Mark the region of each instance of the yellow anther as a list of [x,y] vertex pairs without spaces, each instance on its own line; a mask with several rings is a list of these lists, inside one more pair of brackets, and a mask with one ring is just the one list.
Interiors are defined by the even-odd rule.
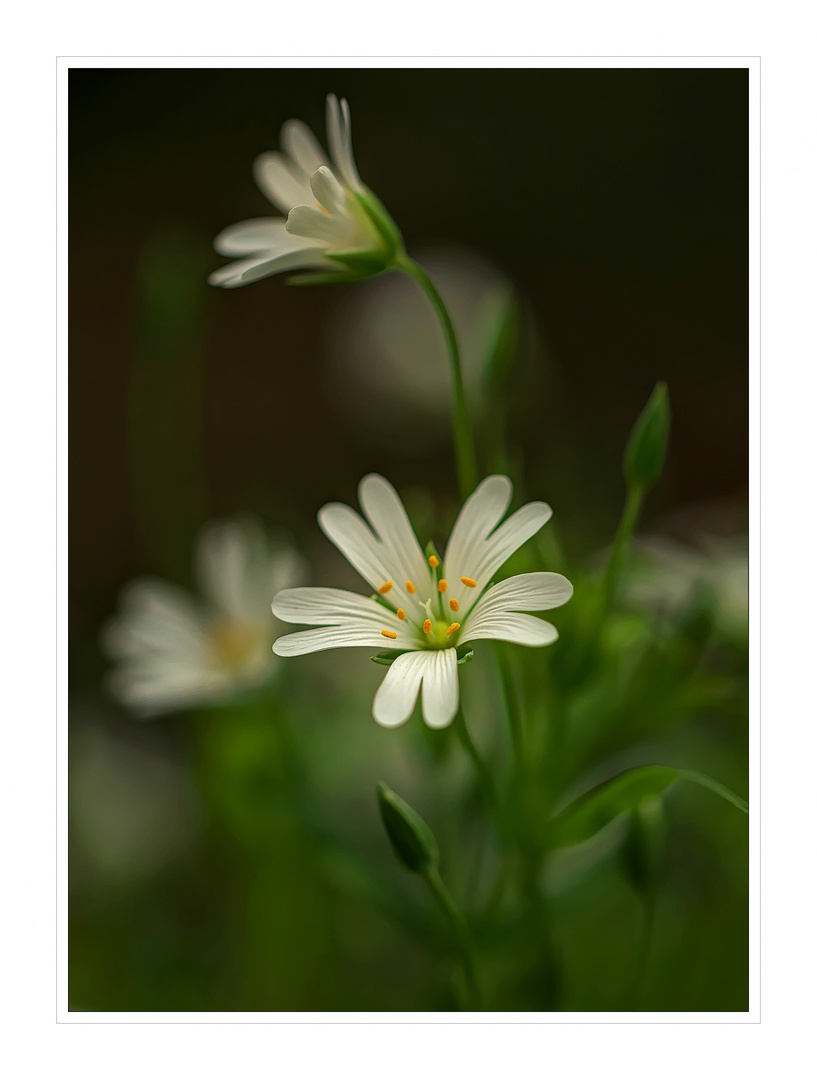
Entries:
[[449,636],[455,632],[460,629],[460,623],[454,621],[446,631],[447,636]]
[[409,594],[413,594],[416,592],[416,588],[411,580],[406,580],[405,585],[406,589]]
[[432,627],[432,623],[430,619],[426,619],[423,624],[423,632],[426,634],[430,634]]
[[401,621],[406,619],[406,612],[401,608],[397,610],[397,616]]
[[388,593],[393,587],[394,582],[391,579],[380,586],[378,591],[382,595]]
[[439,560],[436,556],[432,555],[427,559],[431,568],[435,568],[439,566]]
[[450,598],[449,603],[450,609],[455,612],[459,610],[459,602],[454,598]]
[[385,637],[391,639],[397,639],[397,633],[392,631],[386,630],[381,630],[381,634]]
[[438,589],[440,593],[444,593],[447,589],[447,581],[443,577],[438,583]]
[[461,577],[460,580],[462,584],[469,588],[473,588],[477,587],[477,583],[474,579],[467,577]]

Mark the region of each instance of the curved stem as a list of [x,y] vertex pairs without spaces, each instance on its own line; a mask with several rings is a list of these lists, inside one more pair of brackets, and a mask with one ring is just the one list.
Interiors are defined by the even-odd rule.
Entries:
[[477,465],[473,430],[466,404],[460,352],[455,329],[449,313],[436,287],[424,269],[404,253],[396,261],[396,266],[415,280],[429,300],[441,325],[449,358],[452,382],[452,422],[460,495],[463,500],[473,492],[477,482]]
[[465,919],[441,877],[436,866],[431,865],[423,876],[446,916],[453,931],[462,960],[466,981],[468,986],[472,1009],[480,1009],[482,1005],[482,995],[477,970],[475,949]]

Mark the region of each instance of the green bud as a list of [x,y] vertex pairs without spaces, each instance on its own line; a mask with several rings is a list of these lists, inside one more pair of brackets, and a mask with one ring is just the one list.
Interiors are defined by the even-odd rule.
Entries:
[[439,855],[437,843],[430,829],[420,816],[403,800],[382,782],[376,786],[381,817],[388,836],[399,862],[410,872],[420,874],[437,865]]
[[665,827],[662,804],[660,797],[651,797],[644,800],[631,811],[621,852],[622,867],[625,875],[636,892],[646,893],[654,890],[660,877],[665,837]]
[[624,457],[624,475],[629,487],[643,490],[653,485],[661,475],[666,455],[670,424],[670,408],[666,384],[659,381],[633,428],[626,447]]

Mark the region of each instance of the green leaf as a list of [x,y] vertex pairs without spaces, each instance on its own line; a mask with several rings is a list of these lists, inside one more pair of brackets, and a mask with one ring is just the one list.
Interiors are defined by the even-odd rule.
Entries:
[[381,817],[388,836],[398,860],[410,872],[420,874],[438,863],[439,855],[436,839],[428,826],[414,809],[381,782],[376,786]]
[[677,780],[682,779],[695,783],[716,793],[741,810],[748,813],[748,805],[722,784],[697,772],[668,766],[650,765],[631,768],[600,784],[574,801],[549,822],[546,828],[546,843],[551,849],[580,843],[593,836],[622,813],[635,809],[643,800],[659,795]]
[[457,648],[457,664],[460,666],[464,666],[472,660],[474,656],[474,651],[470,646],[464,645]]

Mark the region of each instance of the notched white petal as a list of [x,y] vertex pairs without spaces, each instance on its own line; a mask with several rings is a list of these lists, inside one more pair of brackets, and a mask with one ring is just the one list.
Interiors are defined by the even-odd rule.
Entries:
[[396,727],[408,720],[414,709],[425,669],[425,659],[428,654],[417,652],[410,652],[399,656],[391,665],[373,700],[373,716],[377,723],[386,727]]
[[534,647],[546,646],[556,641],[559,635],[557,629],[551,624],[534,616],[520,613],[496,611],[479,612],[475,610],[463,628],[460,641],[494,640]]
[[430,728],[443,728],[449,725],[454,718],[459,704],[459,691],[456,648],[423,653],[425,660],[422,687],[422,707],[424,720]]
[[310,175],[328,162],[322,147],[309,127],[300,120],[292,119],[284,123],[281,133],[281,143],[284,149],[303,173]]

